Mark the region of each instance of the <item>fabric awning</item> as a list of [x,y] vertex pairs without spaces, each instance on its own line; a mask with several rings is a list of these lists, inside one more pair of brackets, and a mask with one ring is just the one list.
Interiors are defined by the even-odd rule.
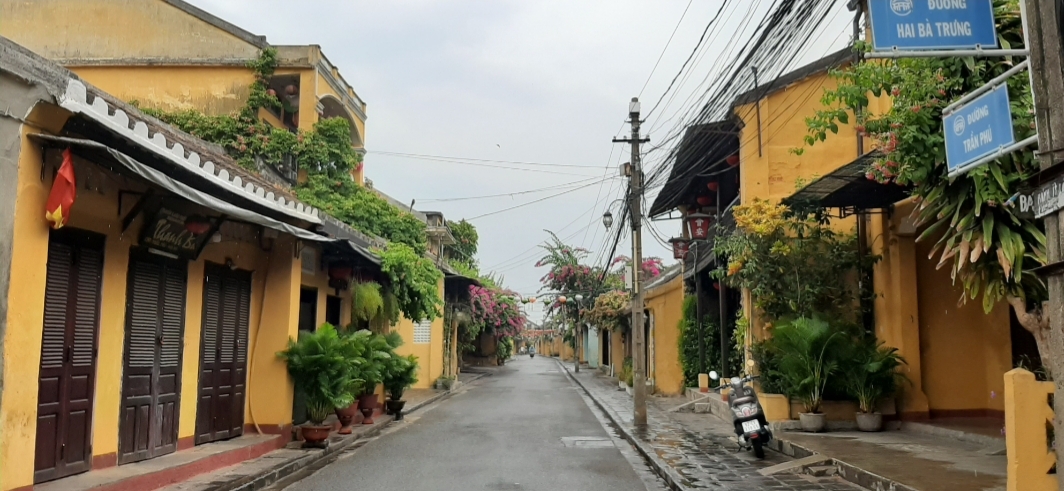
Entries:
[[106,163],[113,165],[112,169],[121,173],[131,173],[177,196],[203,207],[219,213],[227,218],[258,225],[285,233],[304,240],[330,244],[357,255],[376,265],[380,265],[380,258],[347,239],[336,239],[318,234],[265,216],[232,204],[193,188],[106,145],[90,140],[41,134],[34,134],[30,137],[54,146],[68,146],[76,149],[76,153],[99,165]]
[[875,160],[884,157],[880,150],[874,150],[814,181],[783,201],[788,206],[807,204],[830,208],[851,208],[857,210],[866,210],[886,208],[909,197],[909,187],[892,184],[882,184],[866,177],[867,169]]

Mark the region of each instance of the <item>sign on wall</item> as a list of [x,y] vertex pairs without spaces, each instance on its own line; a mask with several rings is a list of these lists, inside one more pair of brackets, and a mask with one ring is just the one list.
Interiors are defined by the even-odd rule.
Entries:
[[874,51],[907,50],[988,49],[996,48],[998,43],[993,11],[992,0],[869,0],[869,6],[873,35],[873,47]]
[[188,225],[188,216],[166,207],[161,207],[146,223],[141,233],[140,244],[180,257],[194,259],[210,237],[211,233],[194,233]]
[[1002,84],[965,104],[943,117],[946,152],[949,175],[953,176],[967,170],[969,165],[998,151],[1015,143],[1007,86]]

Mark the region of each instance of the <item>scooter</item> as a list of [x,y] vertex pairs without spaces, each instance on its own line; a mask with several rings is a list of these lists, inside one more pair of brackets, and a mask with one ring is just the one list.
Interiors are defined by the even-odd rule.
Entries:
[[[728,386],[730,389],[727,400],[733,415],[733,420],[740,447],[746,449],[753,449],[755,456],[761,460],[765,457],[764,447],[772,437],[772,433],[753,387],[746,384],[758,378],[757,376],[733,377],[726,384],[722,384],[718,389]],[[719,380],[720,376],[715,371],[711,371],[709,377],[714,380]]]
[[535,354],[535,352],[533,351],[529,351],[529,354],[530,358],[534,358]]

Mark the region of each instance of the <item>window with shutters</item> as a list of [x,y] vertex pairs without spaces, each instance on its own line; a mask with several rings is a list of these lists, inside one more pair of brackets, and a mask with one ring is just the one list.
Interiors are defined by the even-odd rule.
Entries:
[[414,324],[414,329],[413,344],[429,344],[431,340],[431,329],[432,321],[421,321],[421,322]]

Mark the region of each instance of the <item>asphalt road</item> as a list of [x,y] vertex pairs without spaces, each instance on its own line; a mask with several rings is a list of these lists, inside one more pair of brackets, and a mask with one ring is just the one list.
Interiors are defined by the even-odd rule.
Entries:
[[343,457],[309,477],[288,487],[289,491],[388,490],[495,490],[658,491],[661,485],[627,443],[617,438],[596,411],[592,411],[582,392],[561,372],[553,359],[521,356],[444,401],[414,414],[388,428],[380,437]]

